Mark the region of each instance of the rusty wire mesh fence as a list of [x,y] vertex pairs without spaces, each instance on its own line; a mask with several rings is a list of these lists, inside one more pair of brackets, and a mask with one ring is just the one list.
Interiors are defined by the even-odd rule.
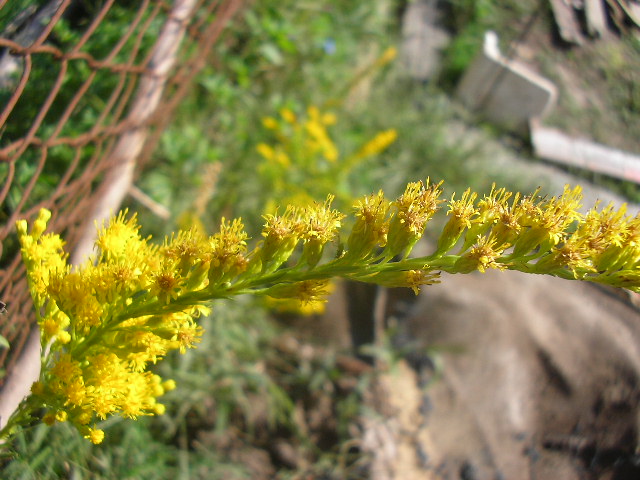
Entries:
[[225,26],[242,5],[242,0],[197,0],[141,1],[107,0],[98,3],[75,0],[0,0],[0,300],[8,304],[8,312],[0,316],[0,332],[10,343],[11,349],[0,349],[0,365],[4,372],[11,370],[33,327],[34,318],[19,253],[14,224],[18,218],[33,219],[41,207],[53,211],[50,229],[64,234],[69,252],[76,248],[102,209],[118,209],[118,199],[125,194],[136,167],[148,159],[178,104],[188,91],[196,74],[205,66]]

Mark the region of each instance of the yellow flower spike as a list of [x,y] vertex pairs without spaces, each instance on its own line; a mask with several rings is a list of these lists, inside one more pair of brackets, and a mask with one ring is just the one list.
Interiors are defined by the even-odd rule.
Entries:
[[128,210],[124,210],[116,216],[111,218],[108,224],[99,229],[96,245],[100,251],[101,257],[107,261],[113,261],[124,260],[144,249],[146,245],[146,241],[141,238],[139,234],[140,227],[137,223],[137,214],[134,213],[131,217],[127,219]]
[[[514,226],[514,221],[517,225],[517,218],[512,214],[508,201],[513,194],[504,188],[497,189],[495,183],[492,186],[490,193],[477,202],[478,215],[474,219],[467,231],[465,235],[465,241],[461,251],[467,251],[477,240],[478,236],[483,236],[495,225],[495,230],[512,230]],[[504,238],[501,243],[511,243],[508,238]],[[517,193],[514,202],[520,197]]]
[[46,229],[48,221],[49,221],[52,215],[50,211],[46,209],[41,209],[38,216],[33,225],[31,235],[35,240],[39,239]]
[[378,247],[383,247],[386,245],[390,219],[388,215],[391,203],[385,198],[382,189],[376,194],[366,196],[356,202],[354,206],[356,221],[348,238],[347,245],[346,259],[366,259],[376,252],[373,250]]
[[360,148],[355,155],[356,158],[364,158],[376,155],[383,151],[396,141],[398,135],[396,129],[391,129],[378,133],[375,137]]
[[248,235],[244,230],[244,226],[240,218],[229,222],[222,217],[219,233],[212,235],[209,239],[209,245],[210,267],[208,275],[208,279],[211,287],[232,278],[246,270],[248,263],[247,259],[245,255],[247,251],[246,242]]
[[282,118],[287,122],[291,124],[295,124],[297,120],[296,116],[293,112],[293,111],[287,108],[282,108],[279,113]]
[[333,125],[337,123],[337,117],[334,113],[330,112],[325,112],[321,117],[321,121],[325,126],[329,126]]
[[378,59],[376,63],[376,67],[381,67],[389,63],[394,60],[397,56],[397,49],[394,47],[388,47]]
[[278,127],[278,123],[276,119],[272,117],[264,117],[262,120],[262,125],[266,128],[270,130],[276,130]]
[[440,273],[428,270],[414,270],[383,272],[371,276],[353,277],[357,280],[392,288],[404,287],[411,288],[416,295],[419,294],[421,286],[430,285],[440,283]]
[[276,157],[274,149],[269,145],[265,143],[259,143],[256,147],[256,151],[265,159],[269,161],[274,161]]
[[405,258],[418,240],[421,238],[427,223],[438,209],[441,202],[438,198],[442,192],[440,188],[443,182],[436,184],[429,184],[428,178],[425,185],[422,181],[409,183],[401,196],[391,204],[394,214],[390,222],[385,253],[387,259],[400,254]]
[[447,213],[450,217],[442,232],[438,241],[438,245],[436,255],[444,254],[454,247],[461,237],[464,231],[470,228],[475,217],[479,214],[479,210],[474,203],[477,197],[477,193],[473,192],[468,188],[463,194],[460,200],[455,200],[455,192],[449,202],[449,210]]
[[329,279],[323,280],[306,280],[301,282],[280,284],[267,289],[264,294],[274,298],[293,298],[305,303],[322,301],[326,301],[326,296],[330,293],[329,286]]
[[[464,249],[457,255],[434,255],[409,259],[407,255],[438,208],[441,184],[409,183],[403,194],[390,204],[381,192],[365,197],[355,204],[354,225],[346,241],[346,253],[338,246],[335,257],[323,261],[323,248],[339,236],[344,215],[331,208],[331,195],[326,202],[305,207],[286,207],[284,214],[264,215],[263,243],[247,254],[247,237],[240,220],[222,221],[219,233],[208,238],[191,231],[179,232],[157,248],[140,237],[135,219],[120,213],[99,232],[99,256],[72,271],[67,265],[61,237],[44,233],[44,220],[29,232],[27,222],[17,222],[21,247],[33,298],[37,306],[43,341],[50,347],[43,361],[41,379],[32,386],[32,399],[22,404],[19,419],[43,410],[45,423],[68,420],[85,436],[98,444],[105,435],[93,423],[114,414],[132,418],[163,413],[164,407],[156,399],[176,385],[150,373],[147,368],[173,350],[184,352],[199,342],[202,332],[195,319],[209,310],[202,304],[216,298],[254,292],[315,308],[328,292],[328,282],[335,276],[386,285],[411,287],[417,294],[420,286],[438,281],[436,270],[457,273],[505,268],[591,281],[640,291],[640,216],[627,218],[625,208],[596,207],[583,217],[578,212],[580,188],[567,188],[560,197],[540,198],[537,193],[525,197],[497,188],[475,204],[476,195],[468,189],[458,201],[453,195],[449,203],[449,229],[438,247],[444,250],[467,230]],[[303,243],[298,264],[285,265],[299,243]],[[512,243],[514,253],[504,253]],[[482,233],[470,242],[471,233]],[[400,261],[392,258],[402,253]]]
[[312,268],[320,261],[325,244],[335,239],[341,226],[341,222],[345,215],[338,211],[330,208],[335,196],[329,195],[323,205],[317,203],[313,206],[303,210],[301,214],[302,219],[300,223],[300,237],[304,243],[302,260]]
[[266,221],[261,234],[265,238],[259,252],[262,264],[262,273],[271,273],[281,266],[290,257],[294,250],[300,239],[300,228],[298,208],[289,205],[282,215],[275,215],[269,214],[262,216]]
[[578,210],[582,199],[581,188],[578,186],[572,189],[566,185],[563,194],[557,197],[536,202],[535,198],[537,191],[532,195],[523,198],[518,205],[514,207],[514,214],[518,219],[518,223],[527,229],[514,241],[514,249],[513,256],[517,257],[528,254],[532,251],[537,249],[542,252],[547,251],[565,239],[569,226],[582,217]]
[[454,266],[456,273],[468,273],[477,270],[483,273],[490,268],[494,268],[502,270],[507,269],[506,265],[495,262],[502,253],[504,246],[498,247],[495,238],[491,236],[478,237],[477,243],[466,253],[457,260]]

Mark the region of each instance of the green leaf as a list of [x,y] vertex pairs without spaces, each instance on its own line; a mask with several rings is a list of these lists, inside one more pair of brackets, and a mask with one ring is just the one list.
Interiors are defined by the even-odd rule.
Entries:
[[9,349],[10,347],[9,341],[4,337],[5,336],[0,335],[0,347],[6,348]]
[[284,60],[281,52],[277,46],[271,43],[263,44],[259,49],[262,54],[271,64],[276,65],[282,65]]

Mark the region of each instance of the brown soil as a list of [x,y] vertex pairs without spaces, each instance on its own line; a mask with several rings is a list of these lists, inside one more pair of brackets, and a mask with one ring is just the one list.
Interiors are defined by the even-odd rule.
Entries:
[[[396,455],[381,454],[377,460],[376,479],[552,479],[561,480],[594,479],[640,479],[640,466],[637,454],[640,389],[640,313],[629,300],[592,285],[512,272],[492,272],[484,274],[448,276],[441,285],[429,287],[410,303],[408,313],[398,317],[405,343],[411,339],[414,353],[406,358],[412,369],[404,365],[382,378],[373,402],[380,412],[388,411],[387,420],[369,427],[375,431],[390,429],[396,433],[387,435]],[[370,451],[388,451],[373,442]],[[419,352],[427,348],[428,355]]]

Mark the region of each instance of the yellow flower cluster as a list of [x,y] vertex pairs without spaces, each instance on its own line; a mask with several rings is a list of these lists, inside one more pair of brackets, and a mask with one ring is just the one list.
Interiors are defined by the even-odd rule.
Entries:
[[283,215],[274,214],[268,214],[263,217],[266,221],[262,234],[264,238],[263,244],[254,250],[253,258],[260,262],[262,273],[269,273],[273,272],[283,265],[291,256],[299,242],[303,243],[302,255],[298,263],[312,267],[317,265],[322,256],[325,245],[338,237],[342,219],[346,216],[330,207],[334,197],[330,195],[323,204],[316,203],[307,207],[288,205]]
[[306,117],[299,117],[291,110],[287,108],[280,109],[280,120],[273,117],[264,117],[262,126],[275,133],[277,140],[275,147],[265,143],[258,144],[257,151],[264,159],[284,167],[291,167],[291,156],[295,163],[307,163],[315,159],[317,155],[332,163],[338,159],[339,153],[337,147],[330,137],[327,127],[334,125],[337,121],[335,114],[328,112],[322,113],[315,105],[307,108]]
[[[350,231],[342,226],[345,215],[332,208],[332,195],[323,203],[289,206],[282,213],[266,214],[261,240],[250,252],[241,220],[222,220],[218,234],[207,237],[194,230],[179,231],[158,247],[140,236],[136,218],[121,213],[99,230],[96,256],[78,269],[67,266],[62,240],[56,234],[44,234],[50,214],[43,210],[29,232],[26,220],[17,224],[29,282],[47,352],[41,375],[21,413],[45,408],[44,422],[70,421],[95,444],[104,436],[94,423],[113,414],[129,417],[162,413],[164,408],[156,399],[175,385],[149,372],[148,368],[172,350],[186,351],[197,343],[202,333],[196,322],[199,315],[208,313],[207,303],[213,299],[251,293],[278,299],[293,299],[307,304],[321,301],[328,291],[329,279],[339,277],[396,287],[410,287],[417,293],[420,286],[437,282],[439,272],[462,273],[491,269],[510,269],[602,283],[640,291],[640,216],[627,216],[625,208],[595,206],[585,214],[580,214],[581,188],[568,188],[558,197],[523,196],[495,187],[483,198],[467,189],[459,199],[454,194],[448,202],[441,200],[441,184],[427,181],[410,183],[395,201],[386,200],[382,191],[355,201]],[[442,204],[448,203],[447,220],[433,254],[412,259],[410,252]],[[335,247],[330,255],[325,255],[328,244]]]
[[[260,142],[256,147],[256,151],[264,161],[259,168],[259,172],[267,184],[271,203],[267,211],[272,212],[278,203],[307,203],[311,200],[320,198],[326,194],[327,188],[336,187],[336,179],[346,179],[351,171],[364,160],[379,154],[388,148],[397,138],[397,132],[392,129],[380,132],[351,154],[340,152],[330,128],[338,122],[336,115],[312,105],[307,108],[305,114],[297,115],[288,108],[281,109],[278,117],[265,117],[261,123],[273,138],[271,143]],[[352,198],[335,191],[341,204],[351,202]]]
[[[44,422],[71,421],[90,440],[98,444],[103,435],[95,426],[95,421],[116,413],[133,418],[139,415],[160,414],[165,409],[156,399],[174,386],[172,381],[163,382],[146,368],[176,348],[183,352],[199,341],[201,329],[194,320],[207,309],[196,304],[163,310],[162,306],[178,300],[183,291],[200,287],[207,277],[202,275],[203,266],[218,261],[222,255],[226,262],[235,265],[234,255],[240,255],[231,245],[219,246],[215,238],[208,241],[189,232],[182,232],[160,247],[149,244],[147,240],[140,237],[135,216],[127,219],[125,213],[121,213],[100,230],[96,242],[98,254],[77,269],[67,265],[60,237],[54,234],[43,234],[50,213],[43,209],[29,233],[26,221],[19,221],[17,227],[31,290],[37,311],[43,351],[48,351],[39,381],[32,388],[33,395],[47,411]],[[223,270],[227,265],[220,264],[215,270]]]
[[[449,263],[442,268],[455,273],[464,273],[476,270],[483,271],[488,268],[511,269],[586,280],[639,290],[638,277],[640,216],[626,216],[626,205],[617,210],[612,205],[602,208],[597,204],[585,214],[580,213],[582,196],[581,187],[567,188],[558,197],[540,198],[537,191],[526,197],[494,187],[489,195],[475,203],[476,195],[465,192],[461,200],[449,202],[451,216],[440,237],[438,252],[432,258],[443,255],[461,240],[462,245],[458,255],[448,257]],[[434,267],[443,260],[435,260]]]
[[374,138],[363,145],[354,156],[357,159],[363,159],[367,157],[374,156],[384,151],[392,144],[396,141],[398,135],[396,129],[390,129],[378,133]]

